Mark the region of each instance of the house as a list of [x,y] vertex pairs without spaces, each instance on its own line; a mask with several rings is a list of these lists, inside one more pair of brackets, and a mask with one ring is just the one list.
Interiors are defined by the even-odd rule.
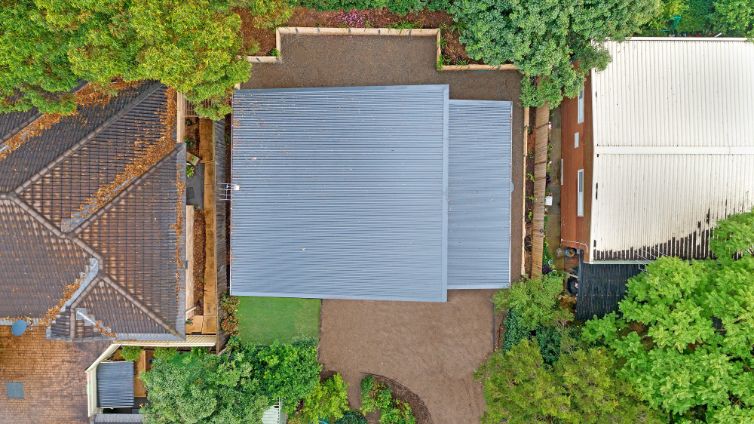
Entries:
[[76,92],[82,105],[73,116],[39,115],[34,112],[2,116],[2,144],[0,158],[0,270],[3,295],[0,299],[0,312],[5,324],[21,317],[47,328],[48,338],[66,340],[100,339],[104,338],[132,340],[181,340],[185,333],[183,270],[182,261],[185,256],[181,223],[184,208],[183,191],[185,154],[183,145],[175,142],[174,94],[155,82],[124,87],[114,99],[99,95],[84,86]]
[[[186,165],[185,144],[176,142],[182,119],[177,111],[178,95],[157,82],[119,83],[117,96],[105,95],[84,84],[73,93],[79,107],[73,115],[42,115],[34,111],[0,115],[0,291],[0,361],[0,384],[14,391],[0,394],[0,410],[5,418],[14,422],[79,422],[102,411],[103,404],[97,404],[97,380],[84,370],[107,358],[102,356],[121,344],[156,346],[213,346],[217,336],[187,336],[186,273],[185,195]],[[31,325],[21,337],[11,335],[10,325],[21,320]]]
[[425,85],[237,90],[233,99],[230,287],[233,295],[375,300],[446,301],[448,289],[502,288],[510,284],[511,132],[511,101],[449,100],[448,85]]
[[[635,38],[622,42],[607,42],[606,47],[613,59],[604,71],[592,71],[578,97],[565,101],[561,108],[562,129],[561,245],[578,250],[582,260],[582,269],[610,264],[616,273],[626,273],[628,269],[666,255],[698,260],[709,257],[709,239],[716,222],[731,214],[750,210],[754,205],[754,61],[754,45],[745,39],[703,38]],[[588,270],[586,275],[600,276],[580,281],[580,298],[607,278],[603,270]],[[612,308],[623,293],[619,288],[612,302]]]

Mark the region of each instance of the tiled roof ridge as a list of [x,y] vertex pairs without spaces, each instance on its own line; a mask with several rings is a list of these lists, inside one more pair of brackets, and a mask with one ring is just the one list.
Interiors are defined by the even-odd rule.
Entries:
[[[152,85],[146,89],[130,102],[97,127],[55,159],[29,178],[15,189],[15,193],[19,194],[24,191],[27,187],[42,177],[53,169],[57,165],[65,159],[76,152],[97,135],[109,127],[114,122],[118,120],[142,102],[160,88],[160,83],[152,81]],[[143,82],[146,87],[150,82]],[[23,130],[22,127],[19,131]]]
[[3,136],[0,136],[0,144],[2,144],[7,140],[11,138],[28,126],[34,121],[38,119],[42,114],[37,112],[24,121],[24,122]]
[[[5,149],[0,150],[0,162],[10,156],[13,152],[38,135],[48,130],[65,118],[69,118],[78,115],[79,112],[78,107],[88,106],[97,104],[101,105],[109,103],[114,96],[106,93],[97,88],[97,84],[85,83],[80,85],[72,92],[74,96],[76,104],[76,108],[70,114],[56,113],[52,113],[38,114],[25,125],[14,131],[14,133],[3,140]],[[115,87],[123,87],[135,84],[130,82],[114,81],[110,86],[111,89],[120,90]]]
[[146,305],[140,301],[130,293],[130,291],[116,282],[108,276],[104,276],[102,279],[105,283],[109,285],[121,295],[143,312],[151,319],[164,328],[174,336],[181,337],[181,335],[173,327],[168,324]]
[[104,206],[95,212],[91,214],[78,225],[73,231],[77,236],[74,238],[78,239],[78,235],[82,232],[93,222],[98,218],[108,212],[124,197],[139,186],[141,182],[153,174],[164,162],[168,161],[181,146],[181,144],[176,143],[173,149],[168,154],[157,162],[148,170],[143,174],[136,178],[130,181],[129,185],[117,194]]
[[78,237],[69,235],[63,232],[59,229],[51,222],[14,193],[0,193],[0,199],[5,199],[14,203],[26,213],[52,233],[57,237],[68,240],[75,244],[81,249],[100,263],[103,263],[102,256],[85,242]]
[[[132,161],[109,183],[102,186],[89,198],[84,201],[79,212],[82,215],[63,225],[69,226],[68,231],[72,231],[85,227],[87,222],[91,222],[92,217],[101,215],[101,212],[109,210],[115,201],[120,198],[123,193],[128,191],[146,176],[160,165],[164,160],[175,152],[177,143],[174,136],[175,126],[175,92],[169,88],[165,94],[167,107],[164,125],[164,132],[157,143],[146,149],[141,156],[134,157]],[[136,177],[128,174],[140,172]],[[141,169],[146,166],[145,170]]]

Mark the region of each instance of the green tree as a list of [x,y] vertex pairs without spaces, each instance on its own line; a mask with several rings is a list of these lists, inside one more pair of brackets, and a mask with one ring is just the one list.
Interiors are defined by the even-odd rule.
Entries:
[[240,17],[230,9],[235,5],[244,5],[254,12],[269,14],[258,19],[262,23],[283,20],[287,15],[269,5],[285,5],[279,0],[259,0],[240,3],[232,0],[116,0],[102,1],[80,0],[0,0],[0,112],[27,110],[34,106],[43,112],[69,113],[76,109],[70,91],[82,80],[90,82],[104,90],[112,90],[112,81],[158,80],[182,93],[195,104],[197,112],[216,119],[230,111],[227,101],[234,85],[249,78],[250,64],[241,57]]
[[318,384],[320,367],[316,359],[316,345],[309,343],[299,343],[288,345],[250,346],[231,339],[222,355],[213,355],[198,348],[188,353],[178,353],[174,351],[162,351],[157,355],[150,371],[144,374],[142,378],[147,389],[149,404],[142,410],[147,423],[259,423],[264,410],[280,399],[292,408]]
[[675,258],[661,258],[648,265],[645,272],[629,280],[625,299],[619,304],[620,313],[587,322],[583,335],[587,341],[606,345],[623,363],[619,374],[635,387],[641,397],[654,407],[660,408],[678,419],[703,420],[710,422],[734,422],[734,417],[754,416],[754,299],[754,240],[751,235],[754,212],[731,217],[720,223],[709,246],[718,260],[686,261]]
[[637,400],[629,385],[617,378],[614,372],[615,362],[606,350],[595,348],[586,350],[577,349],[567,355],[562,355],[554,367],[546,366],[535,341],[524,340],[507,352],[494,352],[475,374],[476,378],[482,381],[487,408],[481,422],[486,424],[551,423],[595,424],[600,423],[660,423],[657,415],[646,406]]
[[715,24],[717,30],[733,36],[744,36],[750,38],[754,38],[754,3],[750,0],[716,0],[714,4],[714,13],[712,18]]
[[546,104],[555,108],[564,97],[576,97],[581,87],[586,73],[593,68],[603,69],[611,59],[601,44],[608,39],[620,40],[635,33],[658,12],[659,0],[456,0],[451,9],[454,18],[462,27],[461,39],[471,57],[493,65],[507,63],[514,63],[524,76],[522,83],[522,102],[527,106],[540,106]]

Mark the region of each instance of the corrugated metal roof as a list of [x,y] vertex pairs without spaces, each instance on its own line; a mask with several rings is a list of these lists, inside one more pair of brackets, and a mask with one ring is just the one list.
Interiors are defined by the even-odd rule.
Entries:
[[292,296],[297,297],[445,301],[446,295],[448,86],[442,85],[256,90],[239,90],[234,94],[232,182],[241,188],[233,193],[231,208],[231,292],[235,295]]
[[605,43],[613,60],[603,72],[593,72],[592,82],[595,142],[600,146],[748,147],[754,147],[754,79],[752,74],[754,67],[754,43],[741,39],[647,39],[635,38],[628,41]]
[[720,218],[754,208],[754,118],[754,44],[738,39],[634,39],[621,43],[610,42],[606,45],[614,60],[604,71],[592,73],[594,149],[591,232],[592,260],[650,260],[663,254],[700,259],[709,255],[707,244],[711,229]]
[[133,407],[134,403],[134,363],[130,361],[119,361],[117,362],[102,362],[97,367],[97,384],[98,406],[101,408],[122,408]]
[[512,147],[511,124],[512,103],[505,101],[451,100],[449,125],[450,145],[449,161],[448,258],[448,289],[497,288],[508,286],[510,282],[510,246],[511,164]]

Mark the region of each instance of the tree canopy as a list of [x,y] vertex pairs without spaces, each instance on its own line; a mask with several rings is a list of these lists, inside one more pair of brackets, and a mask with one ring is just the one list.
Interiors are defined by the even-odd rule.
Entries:
[[709,422],[740,422],[754,420],[754,277],[754,212],[731,217],[721,222],[714,232],[710,247],[717,259],[698,261],[686,261],[676,258],[661,258],[648,265],[646,271],[629,280],[626,296],[619,306],[620,313],[587,322],[583,334],[586,340],[606,345],[624,363],[618,373],[633,385],[642,398],[652,406],[663,410],[679,420],[705,420]]
[[280,399],[291,410],[318,385],[320,366],[317,361],[316,343],[310,342],[299,342],[292,344],[244,345],[232,338],[222,355],[213,355],[201,349],[195,349],[189,353],[165,352],[157,354],[151,370],[142,376],[147,390],[149,403],[142,411],[147,423],[261,423],[262,412]]
[[564,97],[576,97],[581,87],[586,74],[591,68],[603,69],[611,58],[601,44],[608,39],[620,40],[635,33],[658,13],[659,0],[456,0],[449,10],[462,29],[461,38],[470,57],[492,65],[514,63],[525,77],[522,83],[522,102],[527,106],[538,106],[547,102],[551,108],[557,107]]
[[615,362],[607,350],[600,348],[582,349],[578,348],[563,354],[552,368],[543,361],[536,341],[524,340],[508,351],[500,351],[493,353],[477,372],[476,376],[483,384],[487,409],[481,421],[485,424],[550,423],[554,422],[579,424],[602,423],[657,423],[661,422],[656,414],[638,400],[630,386],[614,374]]
[[234,85],[249,78],[250,64],[241,57],[240,17],[230,9],[241,4],[262,15],[258,20],[263,23],[267,20],[282,21],[288,16],[278,9],[285,4],[277,0],[113,0],[103,1],[81,0],[0,0],[0,112],[23,111],[35,107],[45,113],[72,113],[76,107],[71,91],[82,81],[88,81],[105,90],[109,90],[113,81],[158,80],[182,93],[195,104],[197,112],[215,119],[230,111],[227,101]]

